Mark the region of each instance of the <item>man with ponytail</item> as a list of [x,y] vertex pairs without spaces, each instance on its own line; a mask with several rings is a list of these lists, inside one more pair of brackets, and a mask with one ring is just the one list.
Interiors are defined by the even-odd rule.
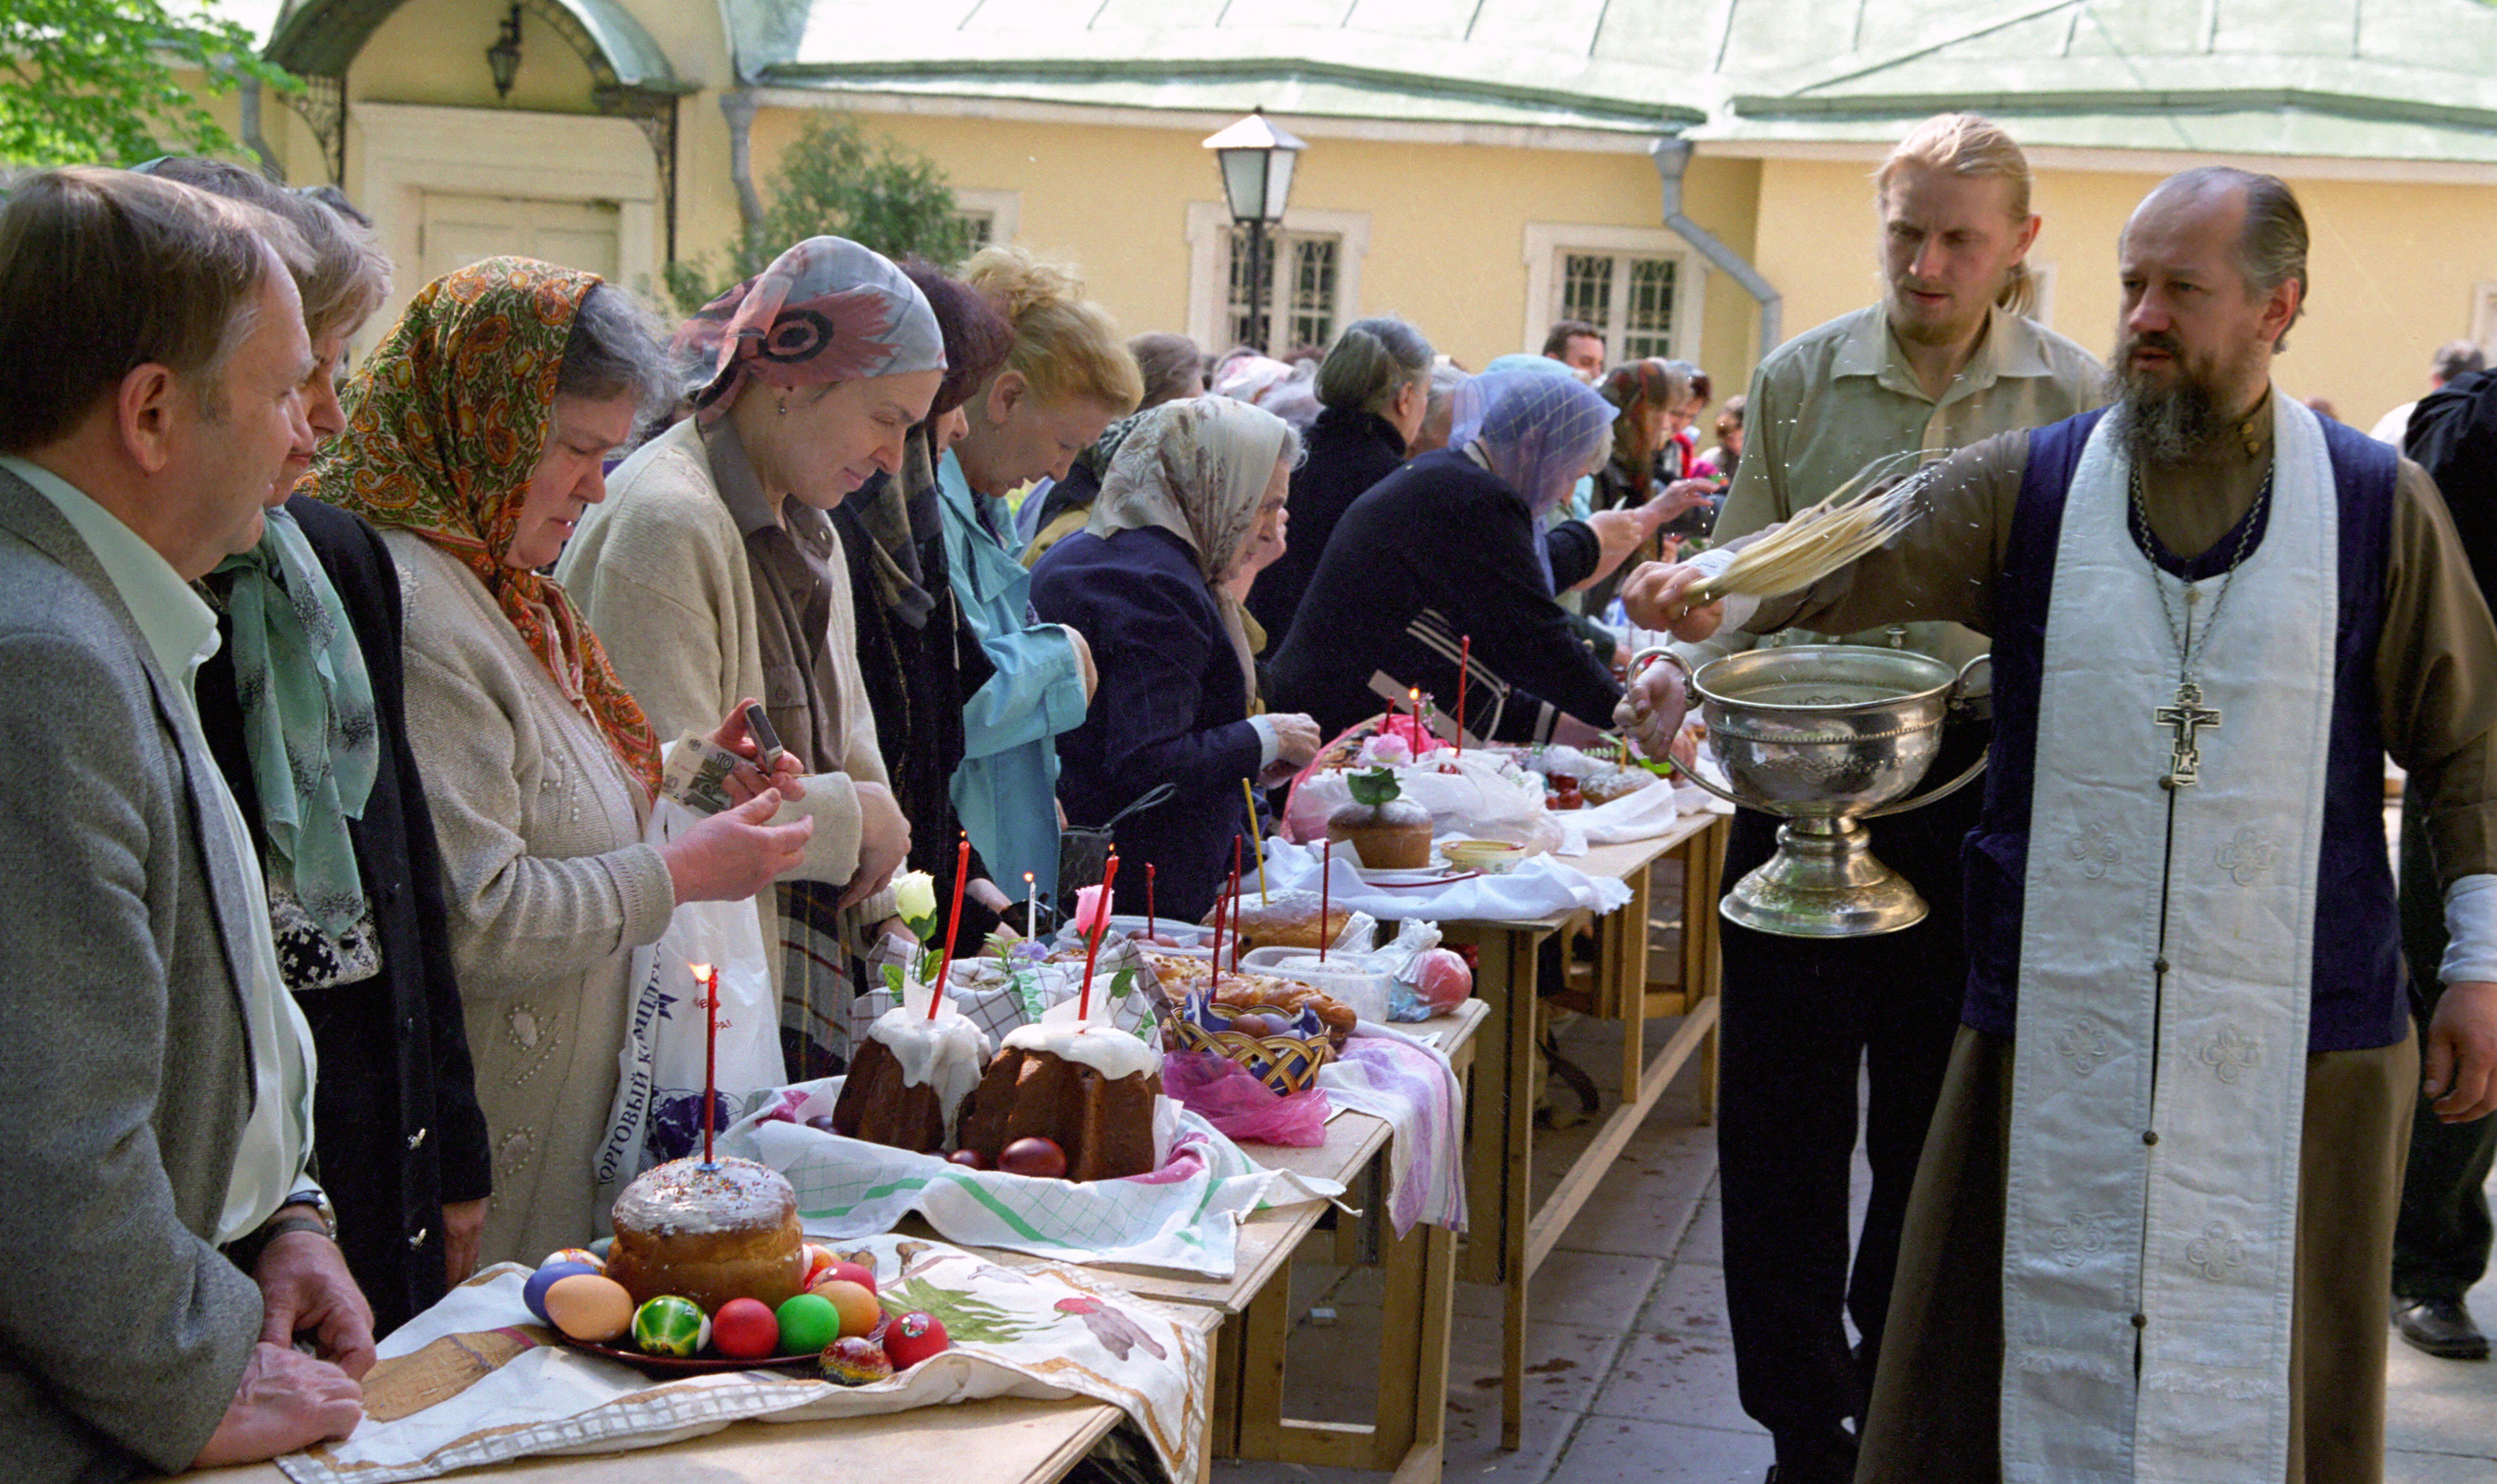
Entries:
[[[1742,1404],[1776,1437],[1778,1484],[1848,1480],[1888,1304],[1906,1203],[1955,1032],[1968,965],[1962,940],[1960,841],[1975,818],[1976,789],[1872,826],[1878,855],[1914,883],[1933,909],[1922,924],[1880,938],[1800,939],[1723,925],[1721,1150],[1728,1307]],[[1938,455],[1995,433],[2050,423],[2100,404],[2101,366],[2086,351],[2026,317],[2034,290],[2024,261],[2039,231],[2025,156],[2000,126],[1971,114],[1928,118],[1894,148],[1875,174],[1884,300],[1822,325],[1774,350],[1755,372],[1747,402],[1748,448],[1713,533],[1720,544],[1786,520],[1833,491],[1871,460],[1905,452]],[[1959,665],[1986,651],[1984,637],[1956,624],[1922,622],[1837,641],[1909,647]],[[1775,817],[1744,809],[1734,823],[1723,882],[1729,887],[1775,849]],[[1873,1187],[1849,1271],[1849,1189],[1860,1076],[1870,1062],[1865,1142]],[[1985,748],[1982,727],[1956,729],[1931,774],[1952,777]],[[1751,636],[1726,632],[1682,650],[1693,665],[1747,646]],[[1850,1349],[1844,1323],[1850,1314],[1864,1341]]]

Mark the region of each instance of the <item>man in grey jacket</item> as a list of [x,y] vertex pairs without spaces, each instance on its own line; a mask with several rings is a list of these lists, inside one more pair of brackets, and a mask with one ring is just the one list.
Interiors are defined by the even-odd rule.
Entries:
[[300,250],[283,227],[184,186],[116,171],[79,169],[26,177],[0,207],[0,1458],[11,1480],[91,1480],[266,1458],[351,1431],[371,1358],[370,1316],[329,1233],[325,1201],[307,1174],[313,1068],[309,1037],[277,973],[263,888],[244,826],[200,733],[190,678],[216,644],[213,615],[188,584],[252,543],[287,453],[311,442],[300,394],[313,362],[281,250]]

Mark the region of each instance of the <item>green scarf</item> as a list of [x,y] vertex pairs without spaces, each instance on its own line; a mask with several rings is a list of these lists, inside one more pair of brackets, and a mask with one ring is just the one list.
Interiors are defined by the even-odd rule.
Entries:
[[227,608],[232,623],[234,667],[246,746],[269,851],[270,876],[289,882],[300,906],[333,937],[356,926],[367,905],[346,821],[361,816],[374,781],[379,756],[378,727],[371,686],[362,651],[339,599],[292,515],[281,508],[268,512],[262,541],[248,553],[228,558],[217,570],[232,577]]

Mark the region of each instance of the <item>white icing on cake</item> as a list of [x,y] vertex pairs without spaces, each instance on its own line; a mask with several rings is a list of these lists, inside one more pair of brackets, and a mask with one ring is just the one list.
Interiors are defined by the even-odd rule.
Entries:
[[662,1163],[637,1177],[616,1200],[611,1216],[616,1229],[672,1235],[768,1229],[779,1225],[795,1209],[794,1188],[782,1174],[749,1158],[722,1157],[708,1169],[699,1158],[687,1157]]
[[[1042,1022],[1020,1026],[1003,1037],[1004,1048],[1045,1052],[1088,1067],[1112,1080],[1159,1072],[1162,1057],[1160,1051],[1129,1032],[1102,1020],[1085,1022],[1069,1017],[1062,1020],[1045,1017]],[[1075,1001],[1052,1009],[1071,1007]]]
[[924,995],[915,1007],[907,1004],[886,1012],[873,1023],[869,1036],[891,1050],[906,1085],[932,1087],[943,1114],[947,1140],[951,1143],[961,1104],[979,1080],[987,1058],[985,1035],[947,996],[933,1021],[928,1017]]

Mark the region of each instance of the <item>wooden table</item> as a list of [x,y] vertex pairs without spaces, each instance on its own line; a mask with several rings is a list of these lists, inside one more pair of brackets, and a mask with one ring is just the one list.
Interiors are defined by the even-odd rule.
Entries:
[[[1087,1267],[1194,1328],[1214,1332],[1208,1386],[1210,1437],[1198,1452],[1207,1465],[1217,1455],[1389,1471],[1395,1484],[1435,1484],[1440,1475],[1456,1255],[1453,1232],[1425,1224],[1397,1239],[1378,1211],[1385,1284],[1378,1402],[1369,1426],[1305,1421],[1282,1415],[1284,1352],[1290,1325],[1288,1263],[1328,1207],[1321,1201],[1253,1214],[1240,1228],[1236,1271],[1228,1279],[1193,1279],[1161,1270],[1107,1264]],[[1113,1405],[1080,1398],[1057,1403],[999,1399],[869,1417],[811,1422],[744,1421],[704,1437],[656,1448],[580,1457],[525,1459],[472,1472],[475,1477],[541,1484],[737,1484],[806,1479],[810,1484],[887,1484],[896,1477],[961,1477],[969,1459],[980,1484],[1049,1484],[1069,1470],[1124,1415]],[[1351,1184],[1388,1144],[1391,1124],[1346,1109],[1328,1121],[1326,1144],[1315,1149],[1252,1148],[1261,1165]],[[1398,1029],[1432,1036],[1465,1080],[1490,1006],[1470,999],[1450,1015]],[[182,1474],[183,1484],[285,1484],[273,1464]],[[1026,1253],[971,1247],[1002,1265],[1046,1262]],[[927,1229],[915,1216],[905,1229]]]
[[[1398,1238],[1379,1210],[1365,1217],[1378,1222],[1384,1287],[1377,1396],[1371,1424],[1349,1424],[1294,1419],[1283,1414],[1285,1354],[1292,1319],[1288,1265],[1328,1209],[1321,1201],[1255,1213],[1239,1228],[1234,1275],[1218,1280],[1131,1265],[1085,1265],[1138,1297],[1211,1313],[1220,1323],[1213,1357],[1213,1444],[1207,1455],[1389,1472],[1394,1484],[1435,1484],[1440,1477],[1456,1259],[1454,1232],[1424,1224]],[[1369,1115],[1344,1109],[1328,1121],[1326,1144],[1315,1148],[1248,1147],[1261,1166],[1343,1184],[1349,1189],[1388,1144],[1392,1125]],[[1490,1006],[1475,998],[1447,1016],[1395,1027],[1409,1034],[1434,1035],[1465,1085]],[[1004,1265],[1028,1264],[1041,1259],[1011,1251],[972,1248]]]
[[[1514,1450],[1521,1442],[1528,1283],[1668,1085],[1695,1054],[1702,1058],[1702,1112],[1713,1114],[1714,1035],[1718,1018],[1717,886],[1727,837],[1727,815],[1683,815],[1667,833],[1645,839],[1596,847],[1565,863],[1591,875],[1619,878],[1632,889],[1628,904],[1595,920],[1598,948],[1596,975],[1578,1007],[1623,1024],[1621,1101],[1538,1211],[1532,1208],[1533,1071],[1538,950],[1546,939],[1568,927],[1579,913],[1524,923],[1441,922],[1447,939],[1477,947],[1475,994],[1489,1011],[1484,1044],[1498,1070],[1468,1102],[1470,1227],[1460,1276],[1502,1287],[1502,1446]],[[1648,868],[1667,856],[1679,856],[1683,868],[1678,978],[1651,981],[1649,944],[1655,928]],[[1644,1022],[1654,1015],[1680,1015],[1682,1025],[1651,1061],[1645,1055]]]
[[[664,1446],[583,1456],[526,1458],[452,1476],[529,1484],[889,1484],[896,1479],[976,1479],[981,1484],[1052,1484],[1071,1469],[1125,1414],[1116,1406],[1087,1397],[1055,1402],[1001,1398],[873,1416],[801,1422],[740,1421],[715,1434]],[[183,1484],[287,1484],[273,1463],[180,1474]],[[1173,1306],[1183,1323],[1202,1316],[1204,1329],[1214,1328],[1214,1316]]]

